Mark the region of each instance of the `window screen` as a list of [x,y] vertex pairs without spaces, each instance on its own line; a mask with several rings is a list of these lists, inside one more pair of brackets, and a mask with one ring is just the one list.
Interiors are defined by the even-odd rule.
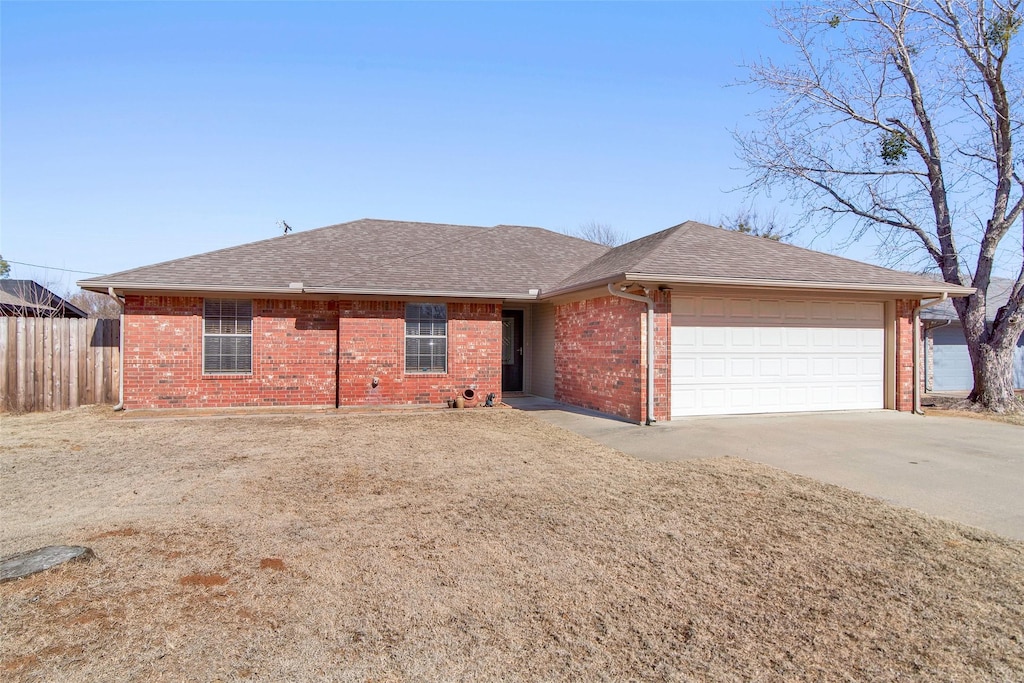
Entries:
[[406,333],[405,337],[406,349],[406,372],[447,372],[447,304],[418,304],[408,303],[406,307]]
[[203,372],[213,374],[247,374],[252,372],[252,302],[248,300],[205,299],[204,306]]

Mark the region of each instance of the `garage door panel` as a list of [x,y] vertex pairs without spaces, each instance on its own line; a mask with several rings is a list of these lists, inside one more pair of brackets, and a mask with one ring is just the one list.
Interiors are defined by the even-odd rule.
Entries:
[[696,389],[687,387],[676,388],[674,387],[672,391],[672,402],[673,410],[679,409],[682,414],[697,414],[697,393]]
[[870,384],[865,382],[860,387],[859,404],[864,406],[866,409],[877,408],[877,388],[874,384]]
[[880,347],[884,344],[884,331],[881,329],[862,329],[858,331],[859,336],[860,346],[864,348],[873,349]]
[[788,328],[783,331],[787,347],[791,349],[802,349],[808,347],[810,342],[809,330],[806,328]]
[[725,300],[720,298],[702,298],[700,306],[700,310],[703,317],[708,318],[724,318],[726,314],[725,307]]
[[719,327],[701,328],[698,334],[698,342],[702,348],[726,348],[727,332],[726,328]]
[[849,349],[857,349],[862,345],[861,330],[855,329],[844,329],[835,330],[837,344],[839,347]]
[[884,308],[876,303],[860,303],[858,306],[860,313],[859,320],[880,326],[884,324]]
[[735,378],[752,379],[756,377],[755,366],[755,358],[749,357],[747,358],[735,358],[729,359],[728,367],[729,371],[729,376]]
[[837,385],[834,389],[835,393],[835,397],[838,402],[848,404],[854,404],[861,400],[861,392],[860,387],[853,385]]
[[729,333],[731,345],[735,348],[743,348],[750,349],[756,346],[758,337],[756,328],[729,328]]
[[752,318],[755,314],[755,302],[751,299],[732,299],[730,309],[730,317],[734,319],[739,318]]
[[806,357],[799,357],[795,358],[787,358],[785,366],[786,370],[785,377],[799,377],[806,376],[810,371],[810,367],[811,359]]
[[784,388],[785,401],[783,405],[792,407],[796,410],[806,410],[809,403],[807,386],[788,386]]
[[850,377],[858,377],[861,373],[862,364],[861,359],[855,358],[837,358],[836,363],[837,376],[845,378]]
[[701,358],[699,366],[700,370],[698,378],[710,378],[716,380],[726,377],[726,368],[727,358]]
[[729,393],[729,405],[738,409],[751,408],[755,405],[753,389],[745,386],[732,387]]
[[696,367],[696,358],[685,358],[673,362],[672,370],[674,379],[674,383],[680,380],[691,380],[697,376]]
[[757,388],[757,401],[758,405],[775,404],[782,402],[783,398],[783,387],[777,383],[772,385],[762,386]]
[[673,326],[671,345],[673,349],[680,348],[695,347],[697,340],[697,332],[696,328],[683,326],[677,327]]
[[882,303],[809,300],[681,297],[673,300],[672,363],[672,412],[673,416],[882,408],[884,371],[884,311]]
[[673,392],[673,402],[678,401],[679,405],[674,405],[681,413],[692,415],[737,414],[765,412],[764,405],[774,406],[771,412],[826,411],[835,409],[836,403],[842,403],[847,410],[877,408],[876,387],[840,384],[829,387],[790,386],[779,384],[751,387],[743,385],[724,385],[718,384],[698,390],[690,388]]
[[811,302],[810,318],[814,320],[826,320],[830,321],[835,318],[834,309],[834,305],[829,302],[817,301]]
[[781,301],[767,300],[759,300],[757,306],[757,318],[766,322],[778,322],[782,320],[784,308]]
[[824,349],[826,352],[832,349],[836,344],[837,333],[838,331],[832,328],[813,328],[811,331],[811,345],[817,349]]
[[766,378],[776,379],[782,376],[782,358],[757,358],[757,365],[759,376]]
[[707,388],[699,393],[698,400],[698,407],[702,409],[718,412],[723,412],[727,409],[728,405],[726,401],[726,389],[719,385]]
[[864,382],[872,382],[879,383],[884,380],[884,365],[875,357],[863,357],[859,359],[859,375],[860,380]]
[[809,390],[810,400],[812,410],[826,410],[834,403],[833,398],[833,388],[828,386],[811,386]]
[[782,347],[784,339],[783,331],[778,328],[754,328],[757,332],[759,347],[763,348],[774,347]]
[[673,324],[676,324],[675,321],[676,316],[690,318],[696,313],[697,299],[694,297],[678,296],[673,296],[672,303]]
[[799,301],[788,301],[784,303],[783,310],[785,317],[788,319],[805,320],[808,316],[808,306],[807,302]]

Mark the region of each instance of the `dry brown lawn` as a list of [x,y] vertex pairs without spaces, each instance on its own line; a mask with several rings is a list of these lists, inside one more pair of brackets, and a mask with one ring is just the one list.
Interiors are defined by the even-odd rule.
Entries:
[[[922,409],[925,414],[968,418],[1007,423],[1024,427],[1024,404],[1021,410],[1015,412],[999,413],[968,408],[963,397],[953,396],[946,394],[926,394],[922,399]],[[1024,392],[1017,391],[1020,401],[1024,402]]]
[[0,679],[16,681],[195,681],[643,680],[754,681],[899,680],[1024,681],[1024,545],[734,458],[664,464],[639,461],[512,410],[438,411],[418,414],[257,416],[147,421],[115,417],[106,410],[85,409],[59,414],[2,417],[1,555],[55,543],[88,544],[98,557],[0,586]]

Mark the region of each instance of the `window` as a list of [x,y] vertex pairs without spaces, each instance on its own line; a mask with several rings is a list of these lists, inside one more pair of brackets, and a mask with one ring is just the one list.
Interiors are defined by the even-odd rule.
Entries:
[[447,372],[447,304],[418,304],[408,303],[406,307],[406,372]]
[[206,299],[204,303],[203,372],[211,374],[248,374],[252,372],[252,302],[248,300]]

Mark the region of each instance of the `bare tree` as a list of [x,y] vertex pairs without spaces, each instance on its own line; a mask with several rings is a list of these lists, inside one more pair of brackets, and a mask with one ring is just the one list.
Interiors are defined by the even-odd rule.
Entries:
[[84,290],[80,290],[68,298],[68,302],[87,313],[89,318],[119,318],[121,313],[121,307],[117,301],[107,295]]
[[[735,136],[751,173],[751,191],[782,187],[827,229],[844,225],[855,239],[869,229],[876,230],[893,253],[912,248],[924,252],[947,283],[977,287],[977,294],[953,302],[963,326],[975,374],[970,402],[998,412],[1021,409],[1013,394],[1012,371],[1013,348],[1024,329],[1024,259],[1015,237],[1003,241],[1024,212],[1024,170],[1014,156],[1014,144],[1022,134],[1021,106],[1024,93],[1017,50],[1022,23],[1021,0],[823,0],[776,9],[772,15],[783,42],[793,49],[794,59],[785,65],[765,59],[749,66],[750,82],[774,95],[774,104],[759,112],[760,130]],[[1017,274],[1008,302],[997,311],[991,324],[986,324],[986,294],[995,265],[1012,268]]]
[[54,292],[55,286],[42,285],[33,280],[0,278],[0,315],[19,317],[77,317],[80,313],[69,307],[69,302]]
[[764,215],[752,208],[740,208],[736,213],[729,216],[723,216],[720,220],[720,227],[730,230],[775,241],[788,241],[795,235],[795,230],[785,228],[781,226],[777,217],[777,212],[773,210]]
[[612,247],[618,246],[629,241],[628,235],[623,231],[614,228],[609,224],[592,220],[580,225],[578,229],[571,234],[576,237],[607,246]]

